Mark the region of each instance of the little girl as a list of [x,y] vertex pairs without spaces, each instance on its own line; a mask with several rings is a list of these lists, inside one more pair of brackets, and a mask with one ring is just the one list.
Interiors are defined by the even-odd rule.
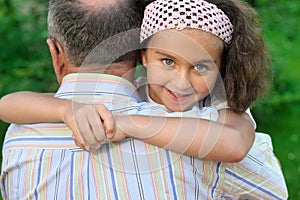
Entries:
[[[147,70],[148,83],[145,87],[144,79],[138,79],[140,93],[143,98],[151,103],[162,105],[170,111],[179,112],[189,110],[197,106],[201,107],[212,106],[218,108],[219,116],[217,122],[200,119],[171,117],[173,118],[134,115],[128,116],[115,116],[117,127],[113,122],[106,122],[112,118],[103,116],[108,115],[105,107],[84,106],[81,111],[86,111],[86,116],[90,118],[101,116],[106,126],[106,132],[110,141],[117,141],[127,137],[135,137],[160,147],[164,147],[178,152],[197,157],[214,160],[233,162],[241,160],[248,152],[253,142],[254,136],[254,128],[250,114],[245,113],[265,86],[268,58],[260,32],[255,26],[255,16],[250,8],[238,1],[200,0],[157,0],[147,6],[141,31],[141,42],[146,48],[142,53],[142,62]],[[89,120],[89,126],[80,125],[82,116],[77,113],[73,115],[70,102],[66,103],[64,115],[54,120],[51,116],[44,120],[39,117],[27,119],[31,109],[41,110],[45,107],[54,111],[57,107],[38,103],[37,94],[20,93],[3,98],[0,104],[2,112],[0,117],[14,123],[27,123],[41,121],[64,121],[73,131],[78,144],[84,147],[103,142],[96,139],[97,132],[93,132],[94,123]],[[29,113],[11,113],[4,109],[13,107],[17,111],[22,109],[22,104],[16,103],[18,99],[27,99],[34,102],[30,105],[25,105]],[[41,95],[41,98],[49,98],[50,102],[57,101],[57,105],[67,101]],[[14,119],[14,114],[27,116],[19,121]],[[69,123],[75,117],[78,125]],[[226,95],[224,99],[222,91],[223,83]],[[92,107],[101,114],[90,112]],[[76,127],[88,127],[77,131]],[[159,127],[157,132],[153,132],[154,127]],[[149,125],[149,119],[153,122]],[[94,137],[94,141],[89,139]],[[114,130],[114,134],[110,133]]]

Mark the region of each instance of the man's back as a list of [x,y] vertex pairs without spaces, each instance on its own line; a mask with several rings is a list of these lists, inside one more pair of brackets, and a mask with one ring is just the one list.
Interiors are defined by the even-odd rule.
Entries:
[[[1,178],[1,188],[3,197],[9,199],[18,199],[24,197],[42,199],[152,199],[217,199],[223,197],[239,198],[244,196],[248,198],[253,198],[257,195],[264,199],[272,198],[279,199],[285,199],[287,194],[284,179],[278,163],[273,154],[270,138],[259,136],[250,152],[242,162],[234,164],[206,161],[183,155],[164,149],[156,147],[135,139],[126,139],[117,143],[109,143],[102,146],[98,152],[90,153],[82,150],[74,144],[71,131],[63,124],[36,124],[19,126],[13,125],[9,129],[4,142],[2,171]],[[126,113],[141,109],[134,86],[120,77],[92,74],[70,74],[64,81],[56,96],[63,98],[81,100],[96,103],[101,101],[113,110]],[[119,106],[115,106],[113,99],[117,101]]]

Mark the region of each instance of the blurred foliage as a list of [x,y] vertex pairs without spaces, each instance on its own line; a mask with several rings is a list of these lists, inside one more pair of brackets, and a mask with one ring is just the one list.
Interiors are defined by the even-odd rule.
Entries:
[[256,9],[262,17],[263,31],[268,48],[269,48],[272,60],[272,68],[274,72],[273,77],[273,82],[270,93],[266,98],[256,102],[252,110],[258,125],[258,131],[266,132],[271,135],[273,141],[274,151],[281,163],[289,192],[289,199],[300,199],[300,187],[299,183],[300,177],[300,151],[299,147],[300,143],[300,81],[299,77],[300,73],[300,58],[299,54],[300,40],[300,0],[294,0],[287,1],[283,0],[277,0],[273,1],[267,0],[256,1]]
[[[300,176],[300,161],[298,148],[300,140],[299,128],[300,110],[300,58],[299,54],[300,40],[300,0],[259,0],[261,1],[247,0],[250,4],[254,5],[260,15],[263,26],[263,31],[272,59],[272,67],[274,71],[274,76],[272,87],[269,95],[254,104],[253,113],[257,121],[258,128],[271,135],[273,139],[275,152],[281,161],[286,178],[290,194],[290,199],[300,199],[300,188],[299,184]],[[0,81],[0,97],[8,93],[23,90],[29,90],[43,92],[54,92],[58,86],[52,68],[51,59],[46,42],[47,36],[47,25],[46,20],[48,0],[29,0],[25,1],[11,0],[0,0],[0,72],[1,76]],[[2,141],[7,124],[0,122],[0,128],[2,135],[1,139]]]
[[0,0],[0,4],[5,6],[0,6],[0,66],[1,64],[0,71],[1,76],[0,83],[0,96],[10,92],[21,90],[48,91],[53,91],[57,86],[53,72],[50,56],[46,43],[47,33],[46,15],[47,13],[47,4],[45,0],[33,1],[24,4],[24,1]]
[[272,112],[273,109],[288,103],[300,103],[300,81],[299,77],[300,73],[300,58],[299,54],[300,34],[300,25],[299,21],[300,17],[300,0],[287,1],[281,0],[274,1],[262,0],[257,2],[256,9],[262,17],[263,28],[265,39],[271,55],[272,60],[273,78],[273,83],[268,97],[262,101],[256,102],[257,111],[264,111]]

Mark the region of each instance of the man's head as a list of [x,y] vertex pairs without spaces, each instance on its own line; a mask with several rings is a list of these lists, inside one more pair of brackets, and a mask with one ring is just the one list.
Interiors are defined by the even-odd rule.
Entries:
[[[48,16],[48,30],[50,39],[47,40],[50,50],[56,74],[59,82],[66,74],[79,71],[79,67],[84,63],[87,56],[100,44],[117,34],[133,29],[139,28],[141,23],[141,16],[136,4],[131,0],[103,0],[99,1],[95,0],[50,0]],[[130,45],[138,46],[138,31],[135,31],[134,34],[126,35],[116,38],[112,41],[104,43],[101,47],[100,60],[96,58],[95,63],[87,63],[92,65],[126,63],[135,63],[139,55],[139,51],[132,51],[122,55],[118,54],[119,49],[130,49]],[[119,56],[117,58],[111,57],[115,55]],[[129,67],[135,67],[133,65]]]

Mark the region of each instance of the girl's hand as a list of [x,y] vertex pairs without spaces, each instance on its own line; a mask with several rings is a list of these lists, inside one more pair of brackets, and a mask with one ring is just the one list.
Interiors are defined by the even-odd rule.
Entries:
[[128,118],[125,116],[121,117],[123,116],[116,114],[114,115],[115,123],[115,131],[111,134],[107,134],[107,139],[111,142],[117,142],[124,139],[129,136],[126,133],[120,129],[119,124],[120,123],[122,123],[122,118],[124,121],[124,117],[126,119]]
[[93,151],[98,150],[101,146],[107,142],[107,134],[110,138],[114,135],[115,123],[112,113],[102,104],[95,105],[91,105],[73,102],[72,102],[64,112],[63,115],[63,120],[66,124],[73,132],[73,137],[75,144],[84,149],[88,151]]

